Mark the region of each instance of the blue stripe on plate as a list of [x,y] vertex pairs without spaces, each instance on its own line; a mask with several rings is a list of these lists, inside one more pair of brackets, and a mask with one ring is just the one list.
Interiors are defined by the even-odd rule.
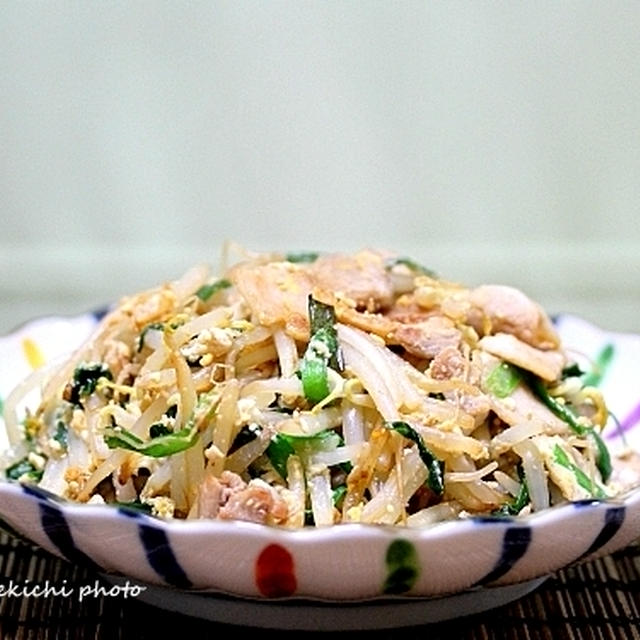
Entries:
[[590,546],[578,559],[579,560],[594,553],[600,549],[611,540],[621,527],[624,521],[626,514],[626,510],[624,506],[608,508],[606,512],[604,525]]
[[67,521],[62,511],[52,505],[58,500],[52,500],[49,493],[33,486],[22,485],[23,492],[37,499],[40,514],[40,518],[42,530],[64,558],[75,564],[82,565],[95,571],[102,570],[92,559],[76,546]]
[[496,522],[505,523],[516,522],[517,519],[516,516],[499,514],[493,515],[484,515],[472,516],[473,522],[483,524],[495,524]]
[[105,306],[100,308],[92,310],[91,314],[97,322],[98,321],[102,320],[110,310],[110,306]]
[[575,508],[587,508],[595,506],[603,502],[603,499],[593,498],[586,498],[584,499],[576,500],[569,503]]
[[503,539],[501,554],[493,569],[483,578],[476,582],[473,586],[481,586],[492,582],[498,579],[504,575],[515,565],[518,560],[524,556],[530,544],[532,535],[530,527],[511,527],[506,530]]
[[45,489],[43,489],[33,484],[21,484],[17,483],[25,494],[29,495],[37,499],[48,503],[69,504],[69,502],[61,497]]
[[138,520],[138,534],[145,551],[147,559],[150,565],[165,582],[173,586],[184,589],[190,588],[192,584],[175,556],[166,532],[159,528],[142,522],[148,516],[127,508],[123,508],[118,511],[128,517]]

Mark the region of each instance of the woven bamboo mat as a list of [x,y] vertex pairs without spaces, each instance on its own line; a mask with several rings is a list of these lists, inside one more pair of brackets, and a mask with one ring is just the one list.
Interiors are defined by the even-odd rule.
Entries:
[[[350,637],[385,638],[416,638],[434,640],[491,640],[495,639],[558,640],[640,639],[640,540],[638,543],[604,558],[565,569],[551,576],[534,592],[513,603],[484,613],[434,625],[373,632],[348,632]],[[237,627],[212,623],[164,611],[130,598],[116,597],[87,597],[81,603],[77,597],[66,597],[62,594],[43,597],[21,597],[6,595],[0,598],[0,638],[4,640],[77,639],[164,638],[169,628],[179,628],[183,637],[197,638],[218,637],[222,634],[237,631]],[[0,533],[0,585],[41,585],[46,582],[75,593],[83,586],[95,584],[96,576],[86,570],[57,559],[44,551]],[[279,638],[299,638],[300,632],[278,631]],[[327,636],[321,633],[305,632],[305,636]]]

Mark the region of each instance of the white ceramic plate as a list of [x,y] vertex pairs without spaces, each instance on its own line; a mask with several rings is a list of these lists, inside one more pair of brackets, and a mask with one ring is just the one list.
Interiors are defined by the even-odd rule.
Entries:
[[[423,530],[350,524],[292,532],[245,522],[195,521],[165,521],[120,508],[66,503],[35,488],[0,481],[0,524],[59,556],[91,567],[116,583],[128,580],[147,587],[143,596],[151,603],[209,619],[263,626],[297,628],[367,628],[431,622],[504,604],[536,587],[547,574],[577,562],[623,548],[640,535],[640,488],[608,502],[592,500],[558,506],[523,518],[479,518],[443,523]],[[555,320],[565,346],[582,357],[595,360],[607,349],[611,355],[600,385],[618,424],[612,421],[603,434],[613,453],[627,446],[640,449],[640,393],[636,384],[640,367],[640,336],[607,333],[574,316],[562,316]],[[41,318],[0,339],[0,399],[6,395],[35,366],[70,351],[86,338],[98,320],[89,313],[76,318]]]

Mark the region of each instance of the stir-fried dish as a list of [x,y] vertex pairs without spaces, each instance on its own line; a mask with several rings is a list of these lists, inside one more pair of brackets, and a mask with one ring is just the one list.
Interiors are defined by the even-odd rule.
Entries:
[[541,307],[516,288],[491,284],[469,288],[442,279],[413,261],[381,251],[364,250],[354,254],[248,254],[214,278],[207,266],[194,267],[179,280],[121,300],[102,320],[92,336],[66,362],[47,372],[38,406],[19,418],[12,409],[31,386],[24,383],[7,403],[5,422],[14,448],[4,466],[6,478],[31,483],[75,502],[126,505],[166,518],[237,519],[295,528],[353,522],[417,526],[474,515],[516,515],[539,511],[559,502],[612,497],[619,489],[611,479],[611,458],[600,434],[609,416],[600,391],[584,384],[585,371],[565,352],[553,325]]

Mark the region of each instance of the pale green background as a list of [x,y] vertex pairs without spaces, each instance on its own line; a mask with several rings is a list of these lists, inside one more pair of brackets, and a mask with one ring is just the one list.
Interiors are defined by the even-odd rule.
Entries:
[[78,312],[182,273],[191,264],[205,260],[217,266],[223,241],[234,240],[252,249],[351,249],[376,245],[412,255],[445,276],[474,284],[489,281],[513,283],[541,301],[550,312],[573,311],[609,329],[640,332],[640,2],[170,2],[52,2],[4,2],[0,17],[0,333],[37,314]]

